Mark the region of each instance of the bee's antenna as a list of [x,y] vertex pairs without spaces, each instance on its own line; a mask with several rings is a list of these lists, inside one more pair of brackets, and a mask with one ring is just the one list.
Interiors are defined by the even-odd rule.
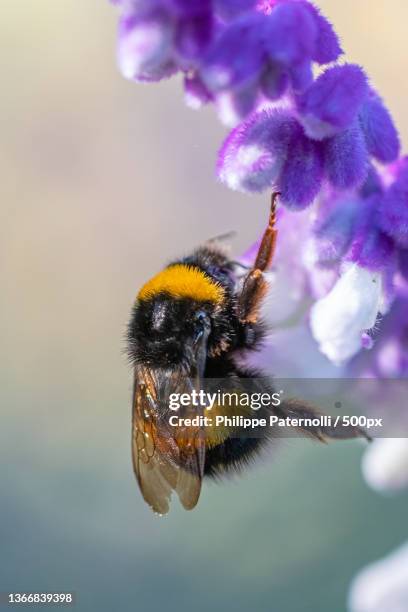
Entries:
[[207,240],[207,243],[211,244],[215,242],[222,242],[230,239],[236,236],[237,232],[234,230],[231,231],[223,233],[211,238],[212,239]]

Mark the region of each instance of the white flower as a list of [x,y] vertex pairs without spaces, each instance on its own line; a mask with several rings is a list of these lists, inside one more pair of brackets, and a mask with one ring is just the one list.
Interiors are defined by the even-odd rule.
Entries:
[[375,563],[362,570],[353,581],[349,598],[349,611],[354,612],[407,612],[408,608],[408,544],[404,544],[401,548],[382,560]]
[[314,338],[318,342],[320,350],[325,355],[335,364],[340,364],[351,358],[362,348],[362,332],[370,329],[375,325],[382,298],[382,279],[380,273],[369,271],[353,263],[340,278],[329,293],[312,307],[311,314],[311,327]]
[[392,438],[388,439],[378,439],[374,441],[366,451],[363,459],[362,468],[364,476],[369,485],[374,489],[382,492],[399,490],[408,486],[408,439],[404,438]]

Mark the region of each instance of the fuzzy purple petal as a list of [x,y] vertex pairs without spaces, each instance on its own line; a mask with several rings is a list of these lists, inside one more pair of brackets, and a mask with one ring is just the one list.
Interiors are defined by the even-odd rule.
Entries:
[[361,68],[356,65],[349,64],[330,68],[318,77],[310,88],[301,96],[297,100],[298,109],[302,116],[302,122],[308,135],[313,138],[322,139],[348,127],[352,124],[367,96],[368,92],[367,77]]
[[175,51],[180,58],[181,62],[198,62],[208,47],[210,42],[213,29],[213,23],[211,14],[203,14],[193,18],[181,20],[178,25],[175,37]]
[[320,64],[325,64],[336,60],[343,52],[337,35],[334,30],[332,25],[322,14],[319,9],[309,2],[305,2],[304,5],[310,12],[315,22],[317,29],[317,36],[315,48],[312,58],[314,61]]
[[206,57],[202,68],[201,75],[208,88],[214,92],[222,91],[240,86],[257,79],[261,72],[264,62],[264,55],[262,29],[265,17],[259,14],[254,14],[236,20],[222,31],[211,46]]
[[319,262],[325,264],[329,264],[340,260],[344,255],[348,249],[352,241],[360,219],[362,211],[361,202],[355,199],[337,202],[327,211],[321,209],[313,231],[317,239],[316,245]]
[[376,227],[373,227],[369,233],[359,238],[353,243],[348,256],[349,260],[359,264],[361,266],[371,270],[380,270],[390,265],[393,261],[395,254],[395,247],[392,239]]
[[354,234],[353,241],[347,255],[347,260],[357,263],[361,266],[373,270],[380,270],[390,265],[395,257],[395,248],[393,240],[382,231],[377,225],[378,212],[382,204],[383,195],[375,194],[359,202],[359,208],[353,230]]
[[363,104],[359,115],[361,124],[366,140],[369,153],[379,161],[385,163],[393,162],[398,157],[400,150],[400,144],[399,137],[391,116],[381,99],[375,92],[371,92],[370,96]]
[[258,87],[256,83],[250,83],[242,87],[238,88],[231,92],[222,92],[217,95],[215,99],[218,117],[223,124],[229,127],[234,127],[249,115],[255,109],[258,98]]
[[384,196],[380,210],[379,222],[383,230],[388,234],[393,237],[400,246],[405,248],[408,247],[408,159],[406,158],[398,171],[398,175],[395,181],[389,188]]
[[285,92],[289,83],[289,78],[287,72],[282,69],[278,64],[270,64],[261,77],[260,85],[262,93],[271,100],[278,100]]
[[175,75],[179,70],[178,66],[172,61],[170,61],[165,64],[163,64],[153,69],[151,69],[134,77],[133,80],[139,83],[155,83],[171,77]]
[[139,18],[133,16],[122,18],[119,23],[118,58],[119,67],[123,75],[128,79],[145,80],[155,80],[157,75],[167,76],[167,66],[171,65],[171,58],[173,31],[172,26],[161,12],[154,12]]
[[359,185],[366,178],[368,170],[368,157],[364,137],[358,124],[357,123],[348,129],[327,140],[323,143],[324,151],[324,163],[326,176],[331,184],[338,189],[348,189]]
[[196,74],[191,75],[187,74],[184,79],[185,101],[187,105],[195,110],[200,108],[206,104],[212,101],[212,96],[205,86],[200,77]]
[[217,164],[217,174],[220,180],[225,183],[231,188],[247,192],[259,192],[274,186],[287,154],[289,144],[300,128],[295,119],[289,114],[283,111],[269,110],[254,113],[248,120],[241,124],[230,133],[219,152]]
[[273,10],[267,19],[265,27],[266,48],[271,59],[286,65],[293,65],[311,58],[314,53],[315,49],[317,34],[317,28],[313,17],[309,10],[307,10],[302,2],[287,2],[279,3]]
[[277,187],[281,194],[281,202],[290,209],[296,210],[300,210],[311,204],[320,191],[323,177],[323,169],[322,158],[319,144],[307,138],[299,125],[299,131],[290,143],[288,155],[279,178]]
[[371,165],[369,165],[367,175],[365,180],[359,189],[359,194],[362,198],[366,198],[372,195],[377,194],[383,194],[384,188],[381,178],[378,173],[376,169]]
[[302,93],[310,87],[313,82],[313,78],[312,63],[308,58],[292,66],[289,70],[290,79],[294,91],[298,94]]
[[403,277],[407,282],[408,280],[408,249],[400,249],[399,254],[398,252],[399,269]]

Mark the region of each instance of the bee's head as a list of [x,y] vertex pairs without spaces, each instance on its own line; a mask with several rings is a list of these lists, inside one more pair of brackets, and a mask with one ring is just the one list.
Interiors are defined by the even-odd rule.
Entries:
[[208,349],[209,343],[213,344],[216,340],[215,307],[212,302],[199,302],[189,298],[176,299],[168,295],[160,294],[148,300],[140,300],[134,307],[128,331],[129,351],[132,360],[152,366],[166,368],[174,366],[181,366],[187,370],[195,369],[197,361],[205,359]]
[[215,354],[220,352],[220,347],[225,346],[228,333],[228,317],[225,316],[226,308],[230,302],[228,298],[228,289],[199,268],[188,264],[174,264],[163,270],[144,285],[138,295],[129,327],[129,350],[132,361],[148,365],[165,368],[181,365],[185,369],[193,369],[200,353],[200,359],[209,352]]

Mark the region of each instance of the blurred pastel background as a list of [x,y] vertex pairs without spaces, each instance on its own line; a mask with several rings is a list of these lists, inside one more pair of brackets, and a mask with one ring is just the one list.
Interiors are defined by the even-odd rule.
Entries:
[[[391,552],[407,535],[407,495],[386,498],[369,489],[361,474],[360,461],[364,446],[352,442],[320,448],[304,441],[288,441],[271,463],[260,463],[240,480],[205,487],[197,510],[187,514],[175,503],[169,517],[157,519],[143,503],[132,472],[129,447],[131,375],[123,354],[125,324],[137,287],[169,259],[224,231],[238,230],[232,251],[239,254],[257,237],[265,221],[265,199],[238,195],[216,183],[213,169],[215,152],[225,133],[211,111],[194,112],[185,108],[177,79],[154,86],[134,85],[121,79],[114,62],[116,15],[110,4],[101,0],[21,2],[4,1],[2,6],[0,70],[2,75],[0,165],[1,219],[1,420],[0,591],[76,591],[78,610],[230,610],[339,612],[347,609],[347,594],[354,575],[365,565]],[[406,45],[407,3],[403,0],[321,0],[318,4],[335,24],[350,59],[364,65],[393,113],[405,144],[408,140],[408,53]],[[363,609],[388,612],[391,607]]]

